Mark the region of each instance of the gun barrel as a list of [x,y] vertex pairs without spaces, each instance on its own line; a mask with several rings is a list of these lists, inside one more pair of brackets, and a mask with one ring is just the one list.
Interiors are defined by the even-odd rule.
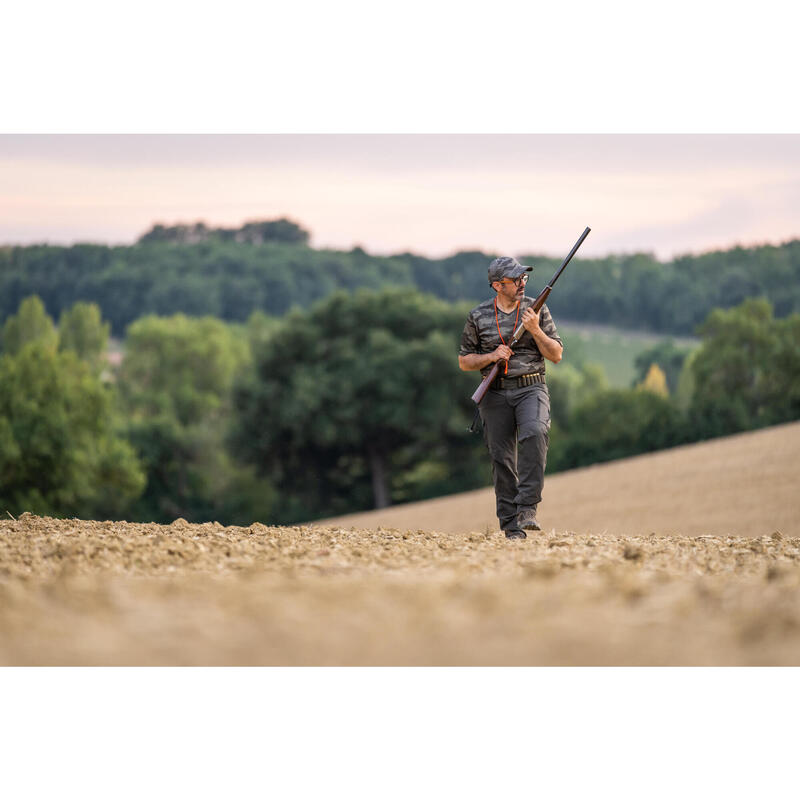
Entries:
[[549,284],[551,289],[557,280],[561,273],[575,254],[585,239],[591,231],[590,227],[587,226],[569,253],[564,260]]

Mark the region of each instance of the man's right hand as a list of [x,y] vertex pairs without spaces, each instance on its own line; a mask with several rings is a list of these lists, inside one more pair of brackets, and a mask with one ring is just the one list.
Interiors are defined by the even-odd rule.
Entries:
[[509,361],[514,352],[507,346],[500,344],[492,353],[492,360],[495,362],[502,360]]

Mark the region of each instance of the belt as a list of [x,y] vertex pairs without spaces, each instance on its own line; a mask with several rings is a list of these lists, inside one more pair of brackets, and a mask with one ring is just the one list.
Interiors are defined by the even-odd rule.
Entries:
[[539,383],[545,383],[545,375],[542,373],[529,373],[520,376],[508,378],[498,376],[493,383],[491,388],[496,389],[508,389],[524,387]]

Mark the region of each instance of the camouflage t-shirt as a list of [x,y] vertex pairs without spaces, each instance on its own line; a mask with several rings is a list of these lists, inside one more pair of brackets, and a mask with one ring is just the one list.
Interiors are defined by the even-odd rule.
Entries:
[[[470,312],[462,333],[459,355],[490,353],[503,343],[498,334],[497,321],[504,340],[508,344],[513,336],[517,308],[507,314],[498,307],[496,322],[494,297],[480,304]],[[513,377],[534,372],[545,373],[545,360],[530,332],[525,330],[521,338],[513,348],[514,353],[509,361],[507,377]],[[551,338],[563,345],[546,304],[540,310],[540,327]],[[525,296],[521,301],[517,325],[521,324],[521,319],[525,310],[533,305],[535,298]],[[481,370],[481,374],[485,375],[491,370],[493,362]]]

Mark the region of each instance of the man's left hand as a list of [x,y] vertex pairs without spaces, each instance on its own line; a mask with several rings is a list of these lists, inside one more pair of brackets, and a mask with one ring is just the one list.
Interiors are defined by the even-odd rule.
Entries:
[[540,331],[540,315],[530,307],[523,314],[522,319],[522,323],[527,331],[534,335]]

